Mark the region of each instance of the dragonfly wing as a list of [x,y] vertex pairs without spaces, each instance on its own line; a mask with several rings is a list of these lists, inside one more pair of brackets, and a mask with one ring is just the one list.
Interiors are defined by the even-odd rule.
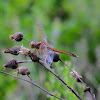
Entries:
[[43,27],[40,23],[38,25],[37,23],[37,28],[38,28],[40,35],[42,41],[43,39],[43,42],[47,45],[51,47],[54,47],[54,44],[49,40]]
[[53,63],[53,59],[54,55],[52,52],[49,52],[45,57],[44,62],[44,66],[45,64],[46,68],[50,68],[51,64]]
[[37,24],[37,26],[41,39],[41,40],[44,44],[41,50],[41,55],[40,55],[43,60],[44,64],[46,68],[50,68],[51,65],[53,61],[53,54],[52,56],[50,52],[54,52],[52,50],[47,48],[47,46],[54,47],[53,43],[49,40],[45,33],[46,33],[42,25],[41,24]]

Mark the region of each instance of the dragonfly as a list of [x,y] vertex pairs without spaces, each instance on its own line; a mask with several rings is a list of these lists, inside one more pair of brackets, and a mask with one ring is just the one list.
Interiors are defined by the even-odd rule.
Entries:
[[[33,41],[30,42],[30,46],[31,48],[35,48],[38,49],[38,52],[42,50],[44,47],[45,49],[45,45],[47,49],[60,53],[72,56],[73,57],[79,57],[77,55],[67,52],[53,48],[54,46],[54,45],[48,38],[45,33],[45,31],[41,24],[37,24],[37,28],[39,32],[41,40],[42,41],[37,42],[33,42]],[[44,36],[43,37],[43,35],[44,35]]]
[[41,41],[37,42],[31,41],[24,38],[22,39],[29,41],[30,42],[29,46],[32,48],[35,48],[35,53],[37,49],[37,56],[39,56],[39,58],[43,58],[44,64],[46,64],[46,66],[50,66],[52,64],[54,55],[52,55],[56,52],[68,55],[74,57],[79,57],[77,55],[67,52],[60,50],[54,48],[54,44],[49,40],[43,27],[41,24],[37,24],[37,28],[41,39]]
[[[49,65],[51,65],[53,61],[53,52],[56,52],[68,55],[74,57],[79,57],[77,55],[67,52],[60,50],[54,48],[54,44],[49,40],[43,27],[41,24],[37,24],[37,28],[40,35],[41,41],[37,42],[35,42],[31,41],[29,45],[30,45],[31,48],[33,48],[37,49],[37,54],[40,55],[38,54],[43,55],[43,60],[46,65],[48,61]],[[50,54],[51,51],[52,53],[52,55],[48,55]]]

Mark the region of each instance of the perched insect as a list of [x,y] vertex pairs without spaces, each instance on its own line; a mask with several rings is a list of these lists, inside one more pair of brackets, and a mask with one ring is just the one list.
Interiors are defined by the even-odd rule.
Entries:
[[30,42],[30,44],[29,44],[31,48],[35,48],[35,54],[37,49],[37,55],[39,58],[43,58],[44,64],[47,64],[47,61],[50,65],[54,60],[55,51],[56,52],[61,53],[72,56],[73,57],[79,57],[77,55],[63,51],[56,49],[55,49],[53,44],[48,38],[45,33],[45,31],[41,24],[37,24],[37,28],[39,32],[41,40],[42,41],[36,42],[28,40],[23,37],[23,33],[19,32],[15,33],[15,34],[10,36],[12,40],[14,40],[18,42],[22,40],[23,39]]
[[[30,42],[30,46],[31,48],[35,48],[38,49],[38,53],[41,49],[47,48],[47,50],[50,50],[61,53],[72,56],[73,57],[79,57],[77,55],[63,51],[55,49],[56,48],[52,48],[54,47],[53,43],[49,40],[45,34],[44,28],[43,28],[41,24],[37,24],[37,28],[39,32],[41,39],[41,41],[37,42],[36,43],[32,41]],[[44,35],[44,36],[43,37],[43,35]]]
[[42,41],[36,42],[31,41],[29,45],[30,45],[31,48],[34,48],[38,50],[37,53],[40,57],[42,55],[44,63],[46,66],[50,66],[54,60],[55,52],[61,53],[72,56],[73,57],[79,57],[77,55],[63,51],[55,49],[53,44],[48,38],[45,33],[45,31],[41,24],[37,24],[37,28],[39,32],[41,40]]

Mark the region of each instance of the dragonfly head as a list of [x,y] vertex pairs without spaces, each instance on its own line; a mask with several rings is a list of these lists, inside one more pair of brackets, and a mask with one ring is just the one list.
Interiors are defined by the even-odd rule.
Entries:
[[29,45],[31,48],[35,48],[35,42],[31,41]]

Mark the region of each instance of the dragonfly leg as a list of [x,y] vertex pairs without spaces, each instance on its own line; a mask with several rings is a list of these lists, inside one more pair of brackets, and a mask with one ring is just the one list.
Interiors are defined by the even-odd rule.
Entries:
[[36,53],[36,49],[35,47],[34,53]]
[[43,46],[43,44],[41,44],[37,52],[37,56],[41,55],[40,54],[40,52]]

